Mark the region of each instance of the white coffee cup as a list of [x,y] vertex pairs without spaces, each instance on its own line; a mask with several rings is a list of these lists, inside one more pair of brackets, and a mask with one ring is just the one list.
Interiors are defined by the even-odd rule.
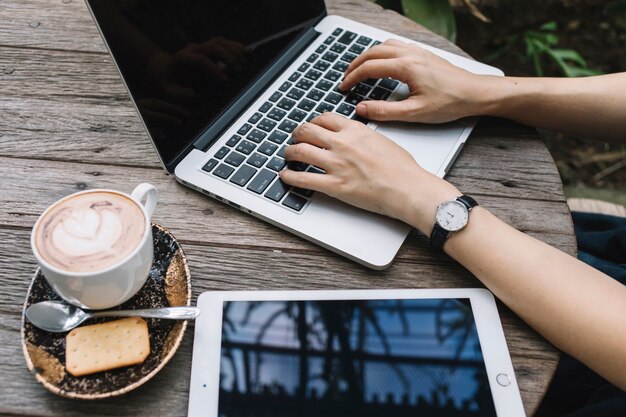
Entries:
[[[145,283],[152,265],[154,253],[151,219],[157,204],[157,190],[152,184],[142,183],[136,187],[130,195],[118,191],[103,189],[89,190],[76,193],[63,198],[46,209],[36,222],[31,235],[31,247],[46,280],[58,295],[68,302],[85,309],[104,309],[116,306],[126,301],[136,294]],[[72,199],[79,201],[101,195],[110,196],[112,200],[126,198],[133,202],[141,210],[142,216],[138,217],[135,222],[144,222],[143,233],[139,239],[139,232],[133,238],[136,243],[127,248],[128,253],[122,257],[99,269],[87,271],[72,271],[54,264],[41,253],[38,247],[44,237],[37,238],[39,234],[48,233],[41,221],[51,222],[49,215],[54,209],[58,212],[70,204]],[[117,233],[125,234],[130,229],[117,227]],[[96,231],[103,221],[96,218]],[[73,229],[81,232],[81,224],[74,222],[77,226]],[[85,245],[75,246],[77,250],[82,250]],[[73,258],[75,263],[80,263],[80,258]],[[122,225],[121,220],[117,223],[113,220],[116,225]],[[130,226],[142,227],[139,223]],[[88,214],[79,218],[84,220]],[[129,210],[136,212],[134,207]],[[92,196],[85,195],[93,192]],[[123,205],[130,205],[126,201]],[[95,203],[89,208],[94,208]],[[100,206],[97,208],[108,209]],[[117,241],[122,241],[123,236]]]

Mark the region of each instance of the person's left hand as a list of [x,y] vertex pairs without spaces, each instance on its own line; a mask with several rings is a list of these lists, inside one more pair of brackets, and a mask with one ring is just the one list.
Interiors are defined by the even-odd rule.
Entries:
[[286,160],[308,163],[323,169],[326,173],[299,172],[287,169],[280,172],[280,177],[285,183],[298,187],[319,191],[361,208],[402,220],[429,234],[434,221],[434,211],[437,205],[446,199],[454,198],[460,194],[452,185],[421,168],[409,153],[394,142],[364,125],[336,114],[326,113],[298,127],[292,134],[296,143],[286,148],[285,155]]

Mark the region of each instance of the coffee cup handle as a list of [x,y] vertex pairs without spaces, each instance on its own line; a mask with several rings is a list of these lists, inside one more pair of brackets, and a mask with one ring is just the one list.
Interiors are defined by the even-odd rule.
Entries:
[[[141,183],[135,188],[131,194],[132,198],[139,203],[144,205],[146,211],[149,218],[151,219],[157,204],[157,191],[156,187],[151,184],[147,183]],[[143,201],[145,198],[145,204]]]

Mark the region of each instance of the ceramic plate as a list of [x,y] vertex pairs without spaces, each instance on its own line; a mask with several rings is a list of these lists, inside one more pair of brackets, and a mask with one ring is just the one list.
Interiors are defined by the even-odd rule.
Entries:
[[[51,392],[64,397],[84,399],[101,399],[126,393],[140,386],[151,378],[169,361],[176,351],[184,335],[187,325],[186,321],[146,319],[149,328],[151,352],[144,363],[79,377],[75,377],[65,371],[65,338],[68,333],[52,333],[41,330],[30,324],[23,314],[21,331],[24,355],[29,369],[40,383]],[[154,308],[172,306],[189,306],[191,301],[191,288],[190,273],[183,250],[173,236],[161,226],[153,224],[154,260],[147,282],[136,295],[116,309],[129,309]],[[24,310],[33,303],[48,300],[61,300],[48,284],[38,268],[30,285],[24,306]],[[94,319],[86,322],[87,325],[115,319]]]

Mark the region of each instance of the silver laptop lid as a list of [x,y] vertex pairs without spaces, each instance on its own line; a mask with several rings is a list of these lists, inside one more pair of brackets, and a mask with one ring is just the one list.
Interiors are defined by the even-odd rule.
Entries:
[[170,172],[199,136],[216,122],[224,111],[233,105],[238,97],[249,88],[299,35],[326,14],[324,0],[310,0],[303,2],[288,0],[231,0],[227,1],[193,0],[86,0],[127,86],[165,168]]

